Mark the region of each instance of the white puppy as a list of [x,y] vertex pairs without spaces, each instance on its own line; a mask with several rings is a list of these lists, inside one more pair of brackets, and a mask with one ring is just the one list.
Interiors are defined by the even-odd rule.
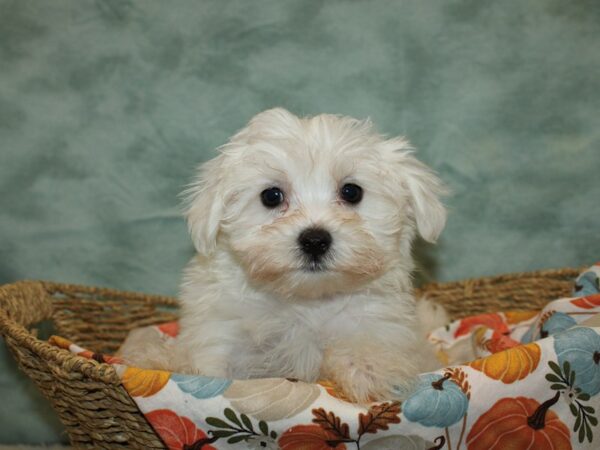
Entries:
[[359,402],[389,396],[398,387],[406,387],[419,371],[431,369],[436,363],[427,343],[420,316],[426,316],[427,327],[442,325],[446,319],[443,310],[423,303],[418,309],[411,288],[411,244],[417,230],[426,241],[434,242],[445,224],[446,212],[439,198],[444,188],[433,172],[413,157],[408,142],[402,138],[387,139],[374,132],[370,122],[326,114],[301,119],[283,109],[274,109],[258,114],[221,149],[220,155],[202,166],[197,181],[189,188],[188,225],[198,253],[186,269],[181,292],[181,331],[173,351],[170,370],[231,378],[268,377],[292,377],[307,381],[330,378],[352,399]]

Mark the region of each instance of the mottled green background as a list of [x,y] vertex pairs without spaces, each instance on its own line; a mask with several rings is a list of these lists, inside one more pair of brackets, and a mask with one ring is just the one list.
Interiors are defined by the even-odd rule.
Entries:
[[[596,1],[317,1],[47,1],[0,1],[0,282],[38,278],[175,294],[181,268],[193,251],[178,211],[178,194],[190,179],[196,164],[214,155],[214,149],[258,111],[280,105],[300,114],[331,112],[372,118],[384,133],[408,135],[424,161],[436,168],[455,194],[447,200],[450,212],[447,228],[438,247],[423,247],[419,253],[426,275],[443,280],[541,268],[584,265],[600,258],[600,119],[600,3]],[[13,368],[1,369],[0,442],[56,441],[58,428],[24,382],[17,383]]]

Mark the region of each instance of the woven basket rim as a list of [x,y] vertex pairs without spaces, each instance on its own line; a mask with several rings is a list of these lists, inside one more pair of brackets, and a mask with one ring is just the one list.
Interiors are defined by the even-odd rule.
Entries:
[[[65,370],[79,372],[93,379],[114,385],[120,385],[121,381],[114,367],[110,364],[100,362],[74,354],[68,350],[60,348],[42,339],[35,337],[26,327],[15,320],[0,305],[0,335],[5,335],[27,348],[42,358],[52,361]],[[82,294],[99,295],[109,298],[116,297],[120,299],[137,299],[156,305],[164,305],[168,307],[175,307],[178,303],[176,298],[164,295],[150,294],[134,291],[122,290],[79,284],[65,283],[43,280],[36,280],[26,279],[0,285],[0,294],[8,287],[18,288],[22,286],[40,286],[45,292],[47,296],[45,301],[52,302],[51,295],[65,291]],[[52,316],[44,318],[51,321]]]
[[[51,344],[45,340],[39,339],[31,334],[26,327],[16,322],[0,306],[0,334],[8,336],[25,346],[41,357],[51,359],[66,370],[75,370],[93,378],[113,384],[120,384],[120,380],[113,366],[106,363],[102,363],[79,356]],[[110,288],[42,280],[22,280],[11,283],[0,285],[0,291],[9,286],[36,284],[41,285],[48,295],[47,301],[51,302],[51,295],[63,291],[69,291],[78,293],[103,295],[108,298],[117,296],[122,299],[140,299],[153,304],[162,304],[169,307],[175,307],[178,303],[176,298],[170,296],[151,294],[127,290],[118,290]],[[470,285],[491,284],[516,279],[556,276],[572,276],[580,272],[583,268],[562,268],[560,269],[547,269],[525,272],[518,272],[452,281],[427,283],[419,288],[415,289],[417,294],[426,294],[429,289],[447,288]]]
[[576,276],[589,266],[582,266],[573,268],[558,268],[540,269],[531,271],[519,272],[510,272],[494,275],[488,275],[480,277],[467,278],[456,280],[427,282],[422,286],[417,290],[426,290],[429,288],[448,287],[469,284],[491,284],[504,281],[529,278],[536,278],[559,277],[563,278],[567,276]]
[[33,335],[22,325],[17,323],[9,317],[5,311],[0,308],[0,334],[7,338],[11,339],[43,359],[53,362],[62,369],[68,372],[77,372],[87,376],[97,381],[101,381],[113,385],[120,385],[121,381],[114,368],[111,364],[103,363],[77,355],[67,350],[51,344],[46,340],[39,339]]
[[129,299],[140,299],[155,304],[164,304],[167,306],[178,306],[178,301],[175,297],[166,295],[156,294],[139,291],[117,289],[105,286],[77,284],[78,283],[67,283],[45,280],[29,280],[21,280],[10,284],[21,283],[41,283],[48,293],[52,294],[63,291],[69,291],[77,293],[90,294],[98,294],[106,296],[108,298],[118,295],[118,298]]

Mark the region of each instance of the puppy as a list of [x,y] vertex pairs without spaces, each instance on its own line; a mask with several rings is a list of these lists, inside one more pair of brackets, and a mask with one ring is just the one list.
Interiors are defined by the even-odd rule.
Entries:
[[416,304],[411,287],[411,244],[417,232],[427,241],[434,242],[445,224],[446,213],[439,196],[445,191],[436,175],[414,157],[405,138],[386,139],[374,131],[370,122],[326,114],[301,119],[280,107],[258,114],[221,149],[219,156],[203,165],[188,192],[187,222],[197,253],[186,269],[181,290],[181,331],[170,353],[169,370],[227,378],[288,377],[311,382],[321,379],[333,380],[351,400],[362,402],[400,395],[420,371],[432,370],[437,363],[424,337],[429,329],[444,324],[447,319],[442,309],[426,303]]

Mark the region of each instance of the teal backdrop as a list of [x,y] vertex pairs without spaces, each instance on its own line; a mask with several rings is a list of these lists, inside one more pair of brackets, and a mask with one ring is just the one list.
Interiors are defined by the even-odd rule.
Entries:
[[[176,295],[180,272],[193,250],[180,214],[178,194],[191,178],[196,165],[205,160],[255,113],[279,105],[301,115],[329,112],[372,118],[383,133],[408,135],[421,159],[438,171],[454,193],[446,200],[451,214],[438,246],[417,246],[422,278],[448,280],[532,269],[587,265],[600,257],[600,3],[594,0],[502,1],[465,0],[431,1],[279,1],[216,0],[165,2],[159,1],[54,1],[0,0],[0,283],[26,278],[56,280]],[[0,442],[50,442],[65,439],[55,418],[3,352],[0,374]]]

